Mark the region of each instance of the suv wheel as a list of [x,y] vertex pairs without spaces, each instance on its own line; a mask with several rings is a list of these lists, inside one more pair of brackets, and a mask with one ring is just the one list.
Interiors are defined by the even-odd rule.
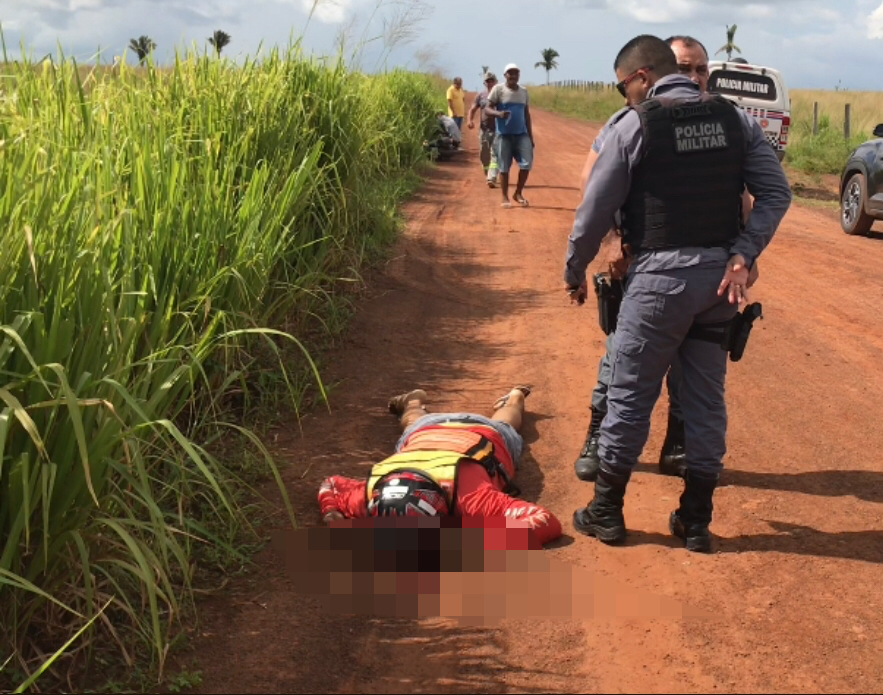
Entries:
[[865,212],[866,188],[864,176],[860,173],[855,173],[850,178],[845,186],[841,199],[841,213],[840,218],[842,230],[846,233],[852,235],[866,234],[871,229],[874,219]]

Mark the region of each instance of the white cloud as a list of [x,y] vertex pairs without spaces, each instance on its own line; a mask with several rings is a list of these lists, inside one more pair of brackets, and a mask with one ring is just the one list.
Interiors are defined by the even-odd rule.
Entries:
[[74,12],[78,10],[98,10],[110,6],[122,4],[113,0],[12,0],[11,5],[13,8],[18,7],[23,7],[37,12],[46,10],[55,11]]
[[[790,87],[832,88],[841,79],[844,87],[877,90],[883,62],[879,39],[883,39],[883,0],[849,0],[835,4],[828,0],[744,0],[745,4],[735,4],[730,0],[443,0],[420,0],[435,8],[431,21],[420,21],[420,36],[406,45],[400,40],[389,61],[389,66],[420,63],[415,53],[443,43],[435,61],[447,75],[461,74],[472,89],[479,87],[480,66],[490,64],[499,72],[508,61],[532,67],[543,46],[552,46],[563,55],[552,78],[610,80],[612,59],[627,40],[643,32],[664,36],[686,33],[701,39],[711,53],[724,43],[726,25],[738,24],[735,40],[745,58],[781,69]],[[314,0],[0,0],[7,43],[14,54],[20,43],[37,57],[56,51],[58,45],[82,61],[90,58],[100,46],[105,57],[120,54],[130,38],[145,34],[157,41],[156,59],[170,62],[176,49],[196,44],[199,50],[207,49],[206,39],[214,29],[223,29],[234,39],[225,53],[232,59],[281,46],[302,36],[304,49],[319,55],[335,52],[335,33],[351,19],[356,20],[358,36],[378,3],[382,6],[364,35],[374,37],[405,8],[404,0],[318,0],[309,26],[306,21]],[[385,38],[366,47],[365,70],[375,69],[375,57],[383,52]],[[524,78],[545,82],[545,73],[526,68]]]
[[696,9],[696,3],[691,0],[628,0],[622,3],[615,0],[608,0],[607,4],[609,8],[628,15],[638,21],[653,24],[659,24],[688,19],[693,15]]
[[768,18],[772,16],[775,12],[774,8],[769,5],[763,4],[748,4],[741,9],[747,17],[759,19]]
[[346,18],[352,4],[350,0],[301,0],[302,9],[308,14],[312,12],[314,17],[319,21],[331,24],[335,24],[343,22]]
[[867,35],[869,39],[883,39],[883,2],[868,18]]

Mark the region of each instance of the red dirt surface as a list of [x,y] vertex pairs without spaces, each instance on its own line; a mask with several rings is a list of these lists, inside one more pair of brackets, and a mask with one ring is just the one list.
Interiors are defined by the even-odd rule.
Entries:
[[[883,405],[883,337],[878,310],[883,284],[883,235],[846,237],[832,212],[794,205],[759,263],[760,279],[751,296],[765,307],[742,361],[728,366],[729,432],[724,478],[715,498],[715,554],[690,555],[668,535],[667,519],[681,491],[681,481],[656,474],[667,405],[665,388],[655,411],[650,438],[627,493],[625,513],[630,537],[625,547],[609,547],[573,531],[570,514],[591,499],[592,486],[576,480],[572,466],[583,440],[603,341],[594,304],[571,305],[562,287],[562,265],[578,197],[578,177],[597,127],[538,111],[534,116],[537,159],[525,193],[532,207],[501,209],[499,191],[486,188],[478,160],[476,130],[464,134],[469,151],[458,161],[441,163],[404,211],[408,225],[384,270],[375,273],[343,345],[332,354],[324,378],[339,384],[330,397],[331,412],[321,408],[279,433],[274,452],[290,463],[285,478],[301,525],[320,525],[315,492],[326,474],[364,475],[369,464],[391,453],[398,425],[385,409],[388,397],[417,386],[429,392],[432,410],[488,410],[495,399],[515,383],[533,383],[525,429],[526,449],[520,475],[522,494],[558,514],[567,538],[542,552],[631,591],[678,600],[714,615],[716,619],[616,618],[504,620],[496,626],[462,627],[453,619],[352,617],[324,614],[316,600],[296,594],[272,548],[257,556],[258,569],[204,604],[193,667],[203,671],[202,692],[874,692],[883,680],[883,592],[883,428],[877,425]],[[589,268],[602,270],[601,256]]]

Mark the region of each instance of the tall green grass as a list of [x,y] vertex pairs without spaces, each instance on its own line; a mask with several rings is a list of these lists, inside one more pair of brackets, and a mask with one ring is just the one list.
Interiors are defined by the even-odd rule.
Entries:
[[79,671],[111,648],[130,663],[146,648],[160,674],[183,615],[192,610],[197,549],[227,547],[235,530],[250,523],[237,501],[242,484],[237,467],[216,454],[224,433],[245,437],[279,481],[279,474],[257,436],[231,417],[231,397],[262,397],[254,377],[270,355],[295,408],[307,391],[322,398],[321,378],[296,331],[305,315],[324,316],[335,280],[353,277],[363,256],[390,238],[404,180],[422,158],[421,143],[434,126],[433,108],[439,100],[425,76],[398,72],[369,77],[302,58],[297,45],[241,66],[193,53],[178,58],[172,69],[129,69],[103,76],[63,59],[53,66],[6,62],[0,81],[0,450],[0,687],[23,681],[80,630],[85,632],[51,666],[54,679]]

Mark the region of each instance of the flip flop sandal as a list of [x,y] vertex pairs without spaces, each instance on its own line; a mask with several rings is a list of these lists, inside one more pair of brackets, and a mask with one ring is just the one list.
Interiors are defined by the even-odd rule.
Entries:
[[512,206],[511,202],[506,202],[501,204],[501,207],[506,208],[511,208]]
[[521,206],[528,207],[529,203],[527,199],[522,196],[520,200],[516,199],[516,203],[520,204]]
[[[388,409],[391,414],[398,416],[403,415],[407,401],[407,397],[415,393],[415,391],[410,391],[391,398],[388,402]],[[415,390],[418,392],[423,394],[423,399],[427,398],[425,392],[421,390]]]
[[[493,406],[494,412],[507,405],[509,399],[511,394],[511,390],[495,402]],[[532,390],[531,387],[521,385],[519,386],[515,386],[513,390],[519,390],[524,394],[525,398],[529,396]]]

